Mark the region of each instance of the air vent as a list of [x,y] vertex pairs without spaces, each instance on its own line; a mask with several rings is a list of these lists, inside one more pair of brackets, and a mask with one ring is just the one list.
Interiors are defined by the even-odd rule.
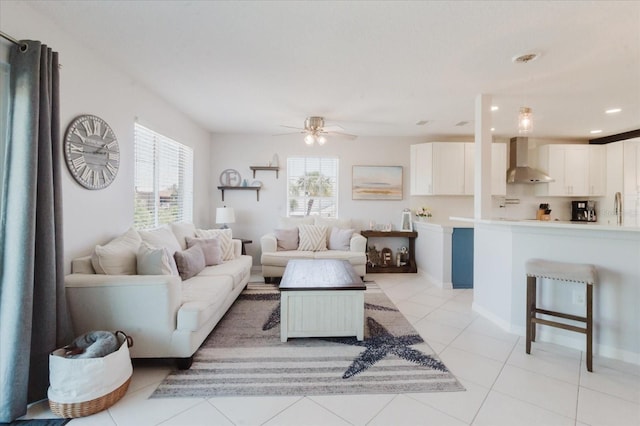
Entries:
[[469,121],[461,121],[457,123],[454,125],[457,127],[467,126],[465,125],[469,124]]
[[528,53],[524,54],[515,56],[512,58],[512,62],[517,63],[527,63],[536,59],[540,56],[538,53]]

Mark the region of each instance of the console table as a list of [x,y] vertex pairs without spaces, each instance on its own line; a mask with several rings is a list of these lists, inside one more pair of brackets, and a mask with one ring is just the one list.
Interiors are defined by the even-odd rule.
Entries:
[[417,266],[415,260],[415,239],[419,234],[415,231],[385,231],[363,230],[360,234],[368,239],[373,238],[395,237],[408,238],[409,242],[409,251],[407,264],[402,266],[396,266],[395,264],[387,266],[373,265],[367,263],[366,268],[366,273],[417,273]]

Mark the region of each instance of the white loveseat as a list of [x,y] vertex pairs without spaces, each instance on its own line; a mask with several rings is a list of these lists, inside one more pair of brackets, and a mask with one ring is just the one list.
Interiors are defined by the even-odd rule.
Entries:
[[[251,256],[241,255],[241,240],[232,240],[229,233],[230,259],[214,266],[207,266],[194,276],[185,280],[173,273],[158,275],[118,274],[119,265],[108,265],[109,260],[102,259],[102,264],[96,260],[98,249],[106,252],[109,245],[98,246],[92,255],[72,260],[72,273],[65,277],[66,294],[76,336],[92,330],[121,330],[134,338],[134,345],[130,350],[132,358],[177,358],[179,367],[187,368],[191,365],[192,356],[245,287],[249,280],[252,262]],[[163,228],[163,236],[159,238],[152,232],[138,232],[149,238],[140,237],[139,245],[145,240],[145,247],[172,246],[174,242],[162,243],[172,234],[182,250],[187,250],[186,238],[200,237],[192,224],[173,224]],[[132,229],[119,239],[127,239],[130,246],[135,247],[136,231]],[[116,274],[95,273],[104,266],[115,268]],[[134,251],[134,261],[141,270],[140,259]],[[123,264],[132,259],[129,251],[127,257]]]
[[[300,218],[281,218],[275,230],[261,237],[261,259],[262,271],[265,281],[269,282],[274,278],[282,277],[287,264],[290,259],[343,259],[349,261],[358,275],[364,277],[366,273],[366,246],[367,240],[354,229],[349,219],[324,218],[316,216],[309,216]],[[301,247],[301,233],[304,228],[309,226],[325,228],[325,244],[310,250],[306,247]],[[295,235],[297,230],[298,239],[297,243],[290,241],[284,241],[286,234]]]

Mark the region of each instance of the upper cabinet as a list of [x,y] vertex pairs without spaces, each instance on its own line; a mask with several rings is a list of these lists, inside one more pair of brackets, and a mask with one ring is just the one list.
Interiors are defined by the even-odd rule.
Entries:
[[[410,187],[411,195],[474,195],[475,144],[458,142],[433,142],[411,146],[411,172]],[[492,144],[492,195],[506,195],[506,144]]]
[[434,142],[411,146],[411,174],[410,185],[411,195],[464,195],[464,143],[452,142]]
[[[507,186],[506,182],[507,160],[507,144],[503,143],[492,143],[491,148],[492,153],[491,166],[491,195],[501,196],[505,196]],[[465,195],[474,195],[475,179],[475,143],[465,143]]]
[[573,197],[584,196],[600,196],[604,195],[606,180],[606,151],[602,146],[565,144],[552,144],[540,146],[538,156],[538,168],[553,178],[554,182],[536,185],[536,194],[542,196],[569,196]]
[[640,194],[640,138],[635,138],[633,139],[625,140],[623,143],[624,161],[623,170],[624,194]]

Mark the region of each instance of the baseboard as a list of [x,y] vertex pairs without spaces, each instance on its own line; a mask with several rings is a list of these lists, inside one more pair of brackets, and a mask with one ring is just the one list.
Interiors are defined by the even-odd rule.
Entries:
[[444,282],[435,278],[431,275],[422,269],[418,268],[418,273],[426,279],[428,283],[442,289],[451,289],[454,287],[453,286],[452,282]]

